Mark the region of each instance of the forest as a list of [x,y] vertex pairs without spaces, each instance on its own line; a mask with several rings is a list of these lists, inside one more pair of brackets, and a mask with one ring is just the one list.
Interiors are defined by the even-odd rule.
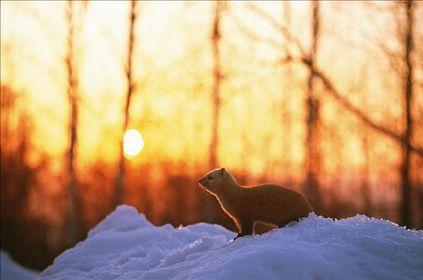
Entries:
[[201,1],[149,2],[133,1],[1,1],[1,248],[23,265],[38,270],[46,268],[58,254],[85,238],[89,230],[122,203],[134,206],[156,225],[171,224],[175,226],[204,222],[219,224],[235,232],[235,226],[212,197],[198,187],[198,179],[213,168],[226,167],[244,186],[270,182],[299,190],[307,196],[318,215],[335,218],[350,217],[358,213],[389,220],[411,229],[423,229],[423,45],[423,1],[256,1]]

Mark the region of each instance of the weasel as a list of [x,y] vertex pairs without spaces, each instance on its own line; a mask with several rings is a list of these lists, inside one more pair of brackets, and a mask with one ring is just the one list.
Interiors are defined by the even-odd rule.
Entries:
[[300,193],[294,190],[277,185],[271,184],[266,184],[249,187],[243,187],[238,184],[233,176],[223,168],[210,171],[204,177],[198,181],[201,187],[216,197],[225,213],[234,221],[239,230],[239,233],[236,238],[254,233],[254,225],[258,222],[282,227],[291,222],[307,216],[312,210],[311,206],[304,196]]

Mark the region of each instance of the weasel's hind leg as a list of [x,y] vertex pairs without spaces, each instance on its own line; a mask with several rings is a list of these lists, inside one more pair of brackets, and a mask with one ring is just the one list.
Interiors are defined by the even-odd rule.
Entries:
[[250,222],[240,222],[240,231],[236,238],[235,239],[239,238],[240,237],[248,235],[252,235],[253,233],[253,227],[254,223]]

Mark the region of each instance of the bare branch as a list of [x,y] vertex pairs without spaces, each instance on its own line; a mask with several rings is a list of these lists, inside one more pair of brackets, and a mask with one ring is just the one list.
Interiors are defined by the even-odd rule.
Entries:
[[[258,35],[250,30],[244,26],[242,24],[237,17],[234,16],[228,17],[233,21],[235,25],[242,34],[252,41],[261,42],[262,42],[277,49],[278,49],[282,48],[283,44],[270,37],[263,37]],[[292,55],[289,51],[289,49],[285,48],[286,54],[279,59],[274,63],[262,63],[264,64],[262,65],[267,64],[267,66],[274,66],[286,63],[291,61],[292,59]]]
[[274,39],[275,38],[260,36],[250,30],[244,26],[242,24],[238,18],[234,16],[230,16],[232,17],[229,17],[235,24],[238,29],[247,37],[251,40],[265,43],[278,49],[282,47],[282,44]]
[[305,56],[306,54],[301,44],[297,38],[293,36],[291,32],[285,26],[281,24],[271,15],[262,9],[257,7],[257,6],[252,4],[248,1],[246,4],[248,8],[256,14],[264,18],[278,31],[282,33],[287,42],[290,42],[294,44],[302,56]]
[[402,73],[403,71],[400,66],[401,66],[401,63],[400,63],[398,58],[399,54],[395,52],[390,49],[384,44],[381,42],[379,42],[377,43],[379,48],[386,56],[390,66],[395,73],[400,77],[404,76],[403,75]]
[[[401,144],[404,144],[403,138],[400,133],[395,132],[390,129],[378,124],[367,116],[359,109],[340,93],[326,75],[319,69],[315,67],[315,74],[322,82],[330,95],[338,101],[338,103],[348,111],[352,113],[359,119],[368,126],[380,133],[385,135]],[[418,146],[413,145],[410,143],[408,143],[409,148],[414,152],[423,158],[423,148]],[[305,59],[301,60],[305,64],[309,64],[309,61]]]

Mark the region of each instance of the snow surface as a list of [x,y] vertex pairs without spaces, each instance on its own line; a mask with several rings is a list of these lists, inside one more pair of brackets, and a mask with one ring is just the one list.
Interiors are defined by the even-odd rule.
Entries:
[[202,223],[178,228],[167,225],[157,227],[148,222],[143,214],[139,214],[135,208],[128,206],[120,206],[88,233],[87,239],[61,254],[41,275],[41,279],[423,279],[423,231],[406,230],[390,222],[359,215],[348,219],[336,220],[320,217],[312,213],[301,221],[262,235],[242,238],[229,242],[236,235],[220,226]]
[[34,279],[39,275],[36,272],[23,267],[13,261],[10,257],[5,251],[1,250],[1,259],[0,272],[1,280],[27,280]]

